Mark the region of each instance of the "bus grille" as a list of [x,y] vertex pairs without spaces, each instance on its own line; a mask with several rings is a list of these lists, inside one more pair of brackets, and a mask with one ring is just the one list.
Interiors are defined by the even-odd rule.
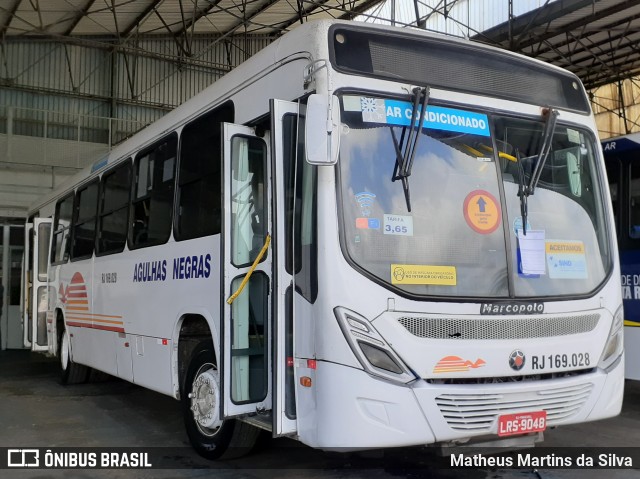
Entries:
[[550,317],[538,316],[527,316],[515,319],[480,318],[475,319],[431,317],[425,316],[401,316],[398,320],[410,333],[421,338],[442,339],[521,339],[555,337],[583,333],[591,331],[596,327],[600,318],[599,314],[595,314]]
[[589,383],[574,386],[526,392],[495,394],[475,394],[471,393],[457,394],[444,394],[437,397],[436,402],[446,422],[452,429],[479,432],[489,432],[499,416],[503,414],[511,414],[521,412],[532,412],[544,410],[547,412],[547,426],[553,426],[577,413],[583,406],[587,400],[593,388],[593,384]]

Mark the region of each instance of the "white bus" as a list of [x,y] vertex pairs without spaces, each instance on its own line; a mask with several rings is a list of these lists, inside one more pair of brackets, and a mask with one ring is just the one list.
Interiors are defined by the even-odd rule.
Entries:
[[584,88],[573,74],[543,63],[475,43],[411,30],[325,20],[301,25],[172,112],[122,144],[67,186],[34,205],[28,222],[30,258],[25,271],[25,338],[32,348],[59,356],[63,383],[84,381],[91,367],[181,400],[188,437],[198,453],[211,458],[229,457],[249,450],[260,428],[327,450],[438,444],[533,445],[549,427],[613,417],[621,411],[624,375],[620,275],[608,189],[596,128]]

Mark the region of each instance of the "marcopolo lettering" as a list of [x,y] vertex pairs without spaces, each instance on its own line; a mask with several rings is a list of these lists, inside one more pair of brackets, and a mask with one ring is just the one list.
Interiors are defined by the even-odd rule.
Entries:
[[507,315],[530,314],[540,314],[544,312],[544,303],[530,302],[525,303],[523,302],[509,302],[505,303],[481,303],[480,312],[483,315]]

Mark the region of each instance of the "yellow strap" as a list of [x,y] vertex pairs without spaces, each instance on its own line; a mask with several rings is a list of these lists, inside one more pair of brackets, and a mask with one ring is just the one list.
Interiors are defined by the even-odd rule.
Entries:
[[269,233],[266,238],[265,243],[262,248],[258,255],[254,261],[250,269],[245,276],[239,287],[236,292],[231,295],[226,302],[231,305],[235,299],[240,295],[250,278],[257,266],[259,264],[267,250],[270,244],[271,238]]

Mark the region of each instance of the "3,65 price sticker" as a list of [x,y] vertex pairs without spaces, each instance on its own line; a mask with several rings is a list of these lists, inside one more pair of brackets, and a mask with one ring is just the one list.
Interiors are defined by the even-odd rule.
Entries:
[[384,234],[413,236],[413,218],[410,216],[398,215],[384,214],[384,221],[383,230]]

